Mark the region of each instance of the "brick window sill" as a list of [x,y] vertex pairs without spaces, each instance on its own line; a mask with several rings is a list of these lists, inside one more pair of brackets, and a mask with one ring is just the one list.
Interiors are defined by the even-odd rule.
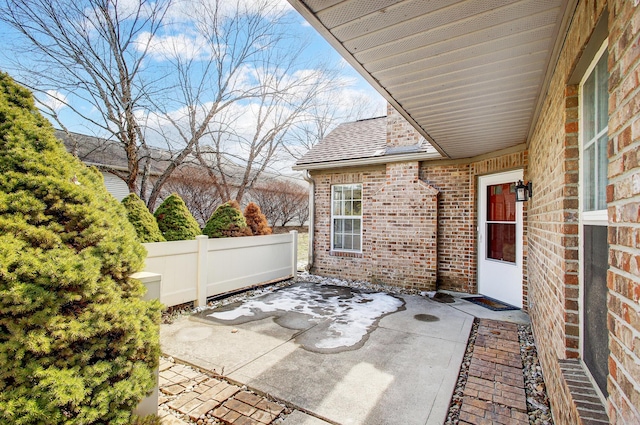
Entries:
[[335,251],[331,251],[330,250],[329,255],[338,257],[353,258],[362,258],[364,254],[357,252],[351,252]]
[[585,373],[581,361],[577,359],[559,360],[563,380],[571,396],[571,401],[576,409],[582,424],[609,424],[609,419],[606,410],[593,386],[594,385]]

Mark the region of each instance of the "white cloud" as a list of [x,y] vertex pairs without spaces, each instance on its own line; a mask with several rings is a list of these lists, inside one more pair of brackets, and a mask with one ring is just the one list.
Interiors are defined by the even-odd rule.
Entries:
[[[287,0],[178,0],[173,2],[166,15],[167,18],[174,23],[186,23],[191,22],[196,18],[201,18],[204,10],[212,11],[217,9],[219,17],[229,17],[234,15],[239,12],[245,12],[253,14],[258,14],[268,19],[280,16],[294,10]],[[138,1],[136,0],[126,0],[129,1]]]
[[137,40],[137,49],[142,52],[148,44],[148,53],[152,59],[159,61],[163,61],[168,59],[179,58],[186,60],[206,60],[212,57],[214,53],[211,45],[201,36],[196,34],[180,33],[173,35],[157,35],[152,38],[150,32],[146,32],[140,34]]
[[43,98],[38,97],[38,101],[43,107],[56,113],[63,109],[68,101],[66,96],[60,92],[52,89],[46,91]]
[[[209,33],[213,33],[212,28],[216,19],[216,31],[224,31],[225,23],[232,19],[239,19],[238,24],[243,25],[242,16],[259,15],[266,19],[275,21],[293,9],[286,0],[179,0],[172,3],[165,16],[162,30],[154,35],[152,40],[149,32],[140,33],[136,41],[136,47],[139,52],[148,49],[151,58],[157,61],[178,57],[185,59],[205,60],[216,54],[223,55],[225,46],[212,44],[207,39]],[[122,9],[128,11],[134,6],[130,3],[138,0],[125,0]],[[243,30],[239,30],[237,35],[242,39]],[[221,40],[225,40],[225,34],[220,33]]]

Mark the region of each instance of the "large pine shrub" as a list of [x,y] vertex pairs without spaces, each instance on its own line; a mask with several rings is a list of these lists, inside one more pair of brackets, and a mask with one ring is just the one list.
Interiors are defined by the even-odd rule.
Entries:
[[144,302],[140,298],[144,291],[142,284],[128,277],[141,269],[145,253],[125,215],[124,209],[105,189],[101,176],[95,169],[89,169],[68,153],[54,136],[53,129],[35,108],[33,98],[27,90],[15,84],[7,74],[0,74],[0,424],[129,424],[131,411],[154,385],[154,373],[159,353],[158,329],[160,306],[158,302]]
[[245,209],[244,214],[245,219],[248,227],[252,230],[252,234],[256,236],[261,235],[267,235],[272,234],[272,229],[268,225],[267,220],[265,216],[261,211],[259,206],[253,202],[250,202]]
[[121,201],[126,210],[128,220],[133,226],[140,241],[144,243],[151,242],[161,242],[165,240],[154,216],[148,209],[143,201],[134,193],[130,193]]
[[188,209],[186,205],[182,199],[178,194],[174,193],[165,199],[163,203],[158,208],[154,214],[156,218],[160,230],[167,241],[190,240],[201,234],[199,225]]
[[251,230],[248,226],[237,201],[231,200],[219,206],[214,212],[206,224],[203,233],[211,238],[235,237],[240,236],[251,236]]

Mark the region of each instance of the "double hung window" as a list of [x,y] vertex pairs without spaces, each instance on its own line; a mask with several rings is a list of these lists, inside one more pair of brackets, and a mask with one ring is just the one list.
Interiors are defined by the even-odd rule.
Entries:
[[579,253],[582,265],[580,278],[581,347],[582,358],[587,369],[605,399],[607,392],[607,382],[609,354],[607,319],[608,315],[607,304],[607,275],[609,252],[608,248],[607,209],[606,194],[608,158],[607,152],[608,134],[608,90],[607,47],[606,42],[599,50],[580,84],[580,151],[581,157],[580,230],[581,244]]
[[332,197],[331,250],[336,251],[361,252],[362,248],[362,184],[332,185]]
[[607,154],[608,130],[608,87],[607,52],[605,44],[594,61],[581,85],[581,141],[582,175],[581,183],[582,189],[582,212],[584,221],[603,221],[595,224],[606,224],[606,195],[608,159]]

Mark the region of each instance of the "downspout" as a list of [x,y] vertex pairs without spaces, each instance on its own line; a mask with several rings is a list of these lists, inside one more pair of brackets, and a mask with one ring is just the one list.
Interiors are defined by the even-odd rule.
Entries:
[[303,175],[304,180],[310,184],[309,201],[309,227],[308,225],[309,242],[307,271],[310,271],[313,264],[314,235],[315,217],[315,182],[307,169]]

